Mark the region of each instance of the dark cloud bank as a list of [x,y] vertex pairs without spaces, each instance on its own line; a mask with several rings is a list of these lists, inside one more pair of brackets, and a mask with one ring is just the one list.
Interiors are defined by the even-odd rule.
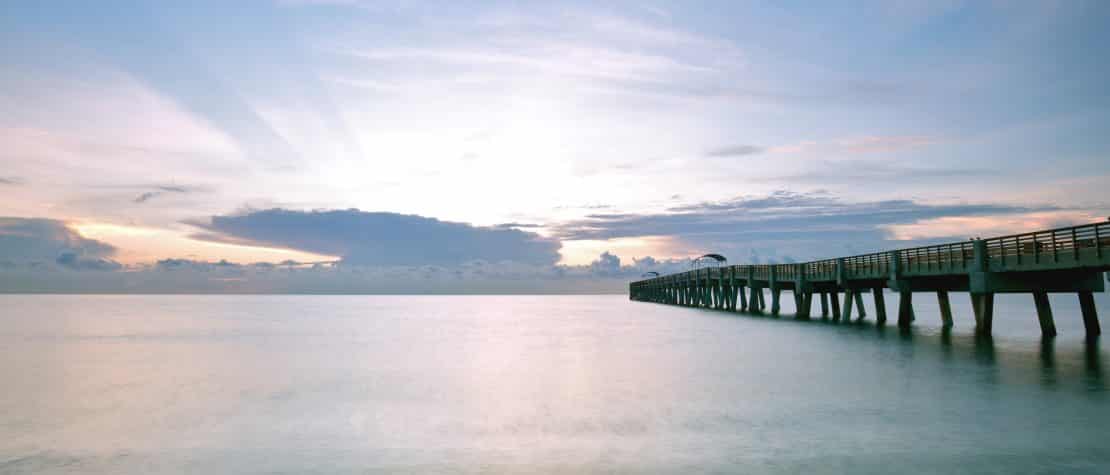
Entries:
[[908,200],[889,200],[869,202],[847,202],[824,192],[802,193],[778,191],[765,196],[743,196],[719,202],[705,202],[672,207],[660,213],[642,214],[592,214],[582,219],[561,223],[554,227],[555,237],[563,240],[604,239],[643,236],[669,236],[685,244],[693,252],[720,252],[738,262],[777,262],[799,261],[860,253],[937,241],[964,240],[969,236],[953,236],[909,243],[902,241],[892,242],[885,227],[944,217],[1001,215],[1058,210],[1050,206],[1017,206],[990,204],[965,204],[931,205]]
[[117,250],[112,246],[96,240],[84,238],[67,226],[64,222],[46,219],[0,218],[0,266],[8,268],[22,264],[38,266],[53,265],[66,269],[79,270],[118,270],[123,266],[109,259]]
[[169,258],[151,264],[124,266],[110,259],[117,250],[105,243],[82,237],[61,221],[45,219],[0,218],[0,292],[113,293],[317,293],[321,294],[400,293],[623,293],[627,280],[648,271],[673,272],[690,266],[685,260],[659,261],[649,258],[622,264],[618,257],[606,253],[590,266],[557,266],[559,242],[532,233],[501,227],[488,228],[393,213],[371,213],[352,210],[303,212],[276,209],[214,217],[206,223],[195,223],[207,231],[200,238],[216,241],[280,246],[340,256],[335,263],[301,263],[295,262],[242,264]]
[[[354,210],[299,211],[282,209],[254,210],[189,223],[203,230],[194,237],[211,241],[283,247],[339,257],[334,263],[241,264],[170,258],[151,264],[122,266],[111,259],[116,250],[106,243],[84,238],[59,221],[44,219],[0,218],[0,292],[215,293],[624,293],[628,281],[652,270],[664,274],[689,269],[690,260],[659,260],[649,257],[628,261],[607,252],[589,265],[574,266],[557,265],[561,240],[598,239],[643,236],[667,236],[692,256],[711,251],[727,255],[733,263],[791,262],[921,244],[889,240],[886,226],[950,216],[1004,215],[1057,209],[985,204],[928,205],[908,200],[846,202],[824,192],[800,193],[782,191],[766,195],[676,206],[656,214],[597,214],[547,227],[555,235],[549,238],[520,229],[516,222],[486,228],[412,215]],[[937,240],[963,240],[967,236],[953,236]]]
[[340,256],[345,264],[368,265],[455,265],[476,260],[495,262],[506,261],[537,265],[552,265],[559,260],[560,242],[531,233],[507,227],[479,227],[418,216],[383,212],[366,212],[358,210],[302,211],[271,209],[226,216],[213,216],[209,222],[191,223],[208,231],[195,237],[205,240],[243,242],[302,250],[323,254]]

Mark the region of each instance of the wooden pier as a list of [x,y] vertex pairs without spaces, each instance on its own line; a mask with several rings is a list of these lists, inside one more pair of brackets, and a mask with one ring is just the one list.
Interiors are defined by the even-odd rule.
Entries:
[[[1105,291],[1104,272],[1110,268],[1110,221],[1056,229],[793,264],[737,265],[704,268],[632,282],[629,287],[632,300],[745,312],[779,314],[782,291],[791,291],[797,310],[797,318],[808,319],[813,315],[815,295],[819,302],[822,317],[848,321],[865,318],[863,296],[869,292],[874,299],[877,324],[884,324],[887,318],[883,288],[898,293],[897,319],[899,327],[909,327],[914,319],[913,294],[923,292],[936,293],[943,325],[946,329],[953,324],[949,292],[969,292],[978,333],[990,335],[993,324],[994,295],[1000,293],[1030,293],[1044,337],[1056,336],[1056,329],[1047,293],[1073,293],[1078,296],[1087,337],[1097,337],[1101,332],[1092,293]],[[765,289],[769,295],[770,305],[766,303]]]

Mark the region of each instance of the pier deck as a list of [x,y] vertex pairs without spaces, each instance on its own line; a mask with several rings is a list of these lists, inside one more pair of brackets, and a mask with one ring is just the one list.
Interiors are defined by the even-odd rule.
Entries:
[[[1101,332],[1092,293],[1105,291],[1104,272],[1110,268],[1110,221],[1091,224],[998,237],[880,252],[794,264],[734,265],[704,268],[632,282],[629,287],[631,300],[778,315],[782,291],[791,291],[799,318],[807,319],[813,315],[814,297],[818,295],[822,316],[851,321],[854,309],[860,319],[864,317],[863,294],[870,293],[874,299],[877,323],[884,324],[887,318],[883,289],[890,289],[900,295],[896,316],[899,326],[908,327],[914,319],[912,294],[923,292],[936,293],[941,309],[942,325],[952,326],[949,292],[969,292],[979,334],[991,334],[994,297],[996,293],[1031,293],[1043,335],[1050,337],[1057,335],[1047,293],[1076,293],[1079,299],[1087,336],[1096,338]],[[770,306],[766,304],[764,289],[770,294]]]

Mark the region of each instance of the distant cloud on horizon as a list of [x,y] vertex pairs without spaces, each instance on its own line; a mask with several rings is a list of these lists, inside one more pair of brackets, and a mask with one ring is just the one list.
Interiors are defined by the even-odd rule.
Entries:
[[418,216],[386,212],[366,212],[355,209],[343,210],[301,211],[276,208],[233,215],[212,216],[207,222],[194,220],[188,223],[207,231],[195,236],[201,239],[216,240],[224,238],[270,246],[286,247],[320,254],[341,256],[343,263],[369,265],[449,265],[478,260],[494,262],[506,261],[553,266],[559,259],[560,242],[536,234],[509,227],[482,227]]
[[64,222],[52,219],[0,217],[0,262],[9,266],[16,265],[35,266],[55,264],[65,268],[77,270],[117,270],[121,266],[110,259],[116,252],[116,247],[94,239],[85,238],[71,228]]
[[[788,191],[777,191],[766,195],[742,196],[728,200],[672,206],[664,212],[593,214],[581,219],[567,221],[551,226],[554,236],[564,240],[605,240],[646,236],[662,236],[674,238],[689,248],[723,253],[727,256],[745,256],[754,251],[783,259],[806,260],[882,250],[891,247],[905,247],[906,243],[890,242],[898,227],[947,218],[1012,216],[1063,211],[1059,207],[1048,205],[1023,206],[985,203],[925,204],[910,200],[888,200],[872,202],[846,201],[826,192],[799,193]],[[930,238],[962,240],[967,237],[954,235]]]
[[[211,293],[320,293],[324,294],[373,293],[606,293],[623,292],[628,281],[648,271],[666,273],[689,269],[689,260],[659,260],[649,257],[634,259],[626,265],[615,255],[605,252],[589,265],[576,266],[556,265],[543,251],[530,262],[501,259],[505,255],[493,253],[439,264],[411,262],[373,263],[348,259],[339,262],[305,263],[290,261],[278,263],[263,262],[243,264],[224,261],[206,261],[187,258],[168,258],[149,263],[122,265],[111,259],[118,249],[103,242],[82,237],[64,222],[50,219],[0,218],[0,292]],[[469,230],[454,229],[439,237],[448,238],[461,232],[496,233],[500,231],[447,222],[451,226],[468,226]],[[416,216],[420,229],[438,227],[445,222]],[[418,250],[392,247],[400,255],[410,255]],[[376,213],[387,215],[385,219],[414,218],[389,213]],[[526,239],[533,239],[533,234],[516,231]],[[373,217],[361,217],[373,224],[381,224]],[[367,221],[355,229],[366,229]]]

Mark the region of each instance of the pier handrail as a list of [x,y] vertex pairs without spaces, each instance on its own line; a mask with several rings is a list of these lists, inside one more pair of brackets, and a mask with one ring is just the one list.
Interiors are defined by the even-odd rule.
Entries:
[[[839,265],[847,277],[866,275],[879,276],[890,273],[895,255],[902,270],[916,272],[966,271],[974,257],[975,240],[963,241],[920,246],[791,264],[739,264],[721,268],[735,268],[738,275],[747,275],[748,268],[752,268],[755,279],[766,279],[770,277],[773,265],[778,280],[794,280],[800,278],[826,278],[835,277]],[[985,246],[987,260],[998,259],[1003,265],[1028,263],[1057,262],[1061,256],[1070,253],[1070,257],[1077,258],[1082,249],[1093,249],[1097,257],[1101,258],[1105,252],[1110,252],[1110,221],[1099,222],[981,239]],[[687,271],[676,275],[682,276],[695,271]],[[648,279],[632,283],[648,282],[654,279]]]

